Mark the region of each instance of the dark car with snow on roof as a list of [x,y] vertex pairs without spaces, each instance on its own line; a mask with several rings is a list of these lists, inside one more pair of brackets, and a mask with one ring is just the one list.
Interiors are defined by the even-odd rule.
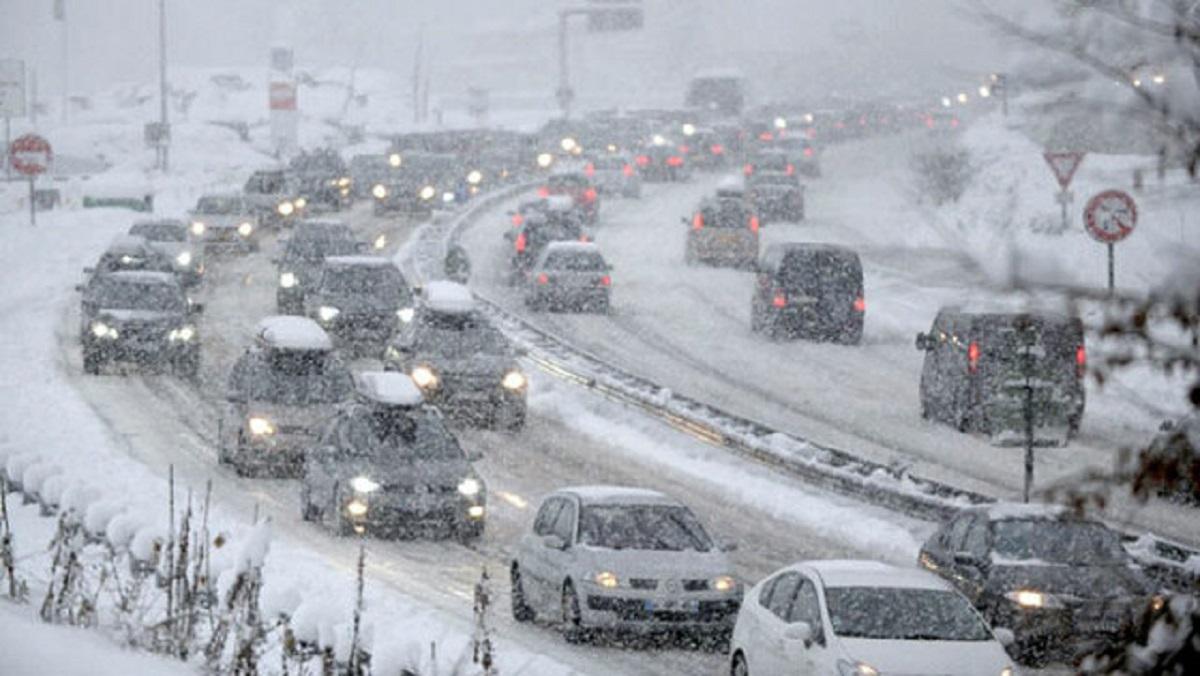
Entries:
[[227,405],[219,421],[218,440],[218,458],[221,463],[232,465],[239,475],[264,474],[274,477],[295,477],[302,473],[305,454],[338,406],[352,396],[353,384],[350,371],[334,352],[332,341],[323,329],[309,318],[277,315],[261,320],[255,330],[254,342],[237,361],[230,372],[226,392]]
[[100,276],[125,271],[165,272],[173,275],[177,272],[174,260],[140,236],[122,234],[114,237],[93,266],[84,268],[84,274],[91,276]]
[[990,306],[953,306],[940,309],[929,332],[917,334],[916,347],[925,353],[920,385],[921,413],[924,418],[949,424],[961,430],[987,433],[999,445],[1018,445],[1025,442],[1028,414],[1037,445],[1063,444],[1078,430],[1085,407],[1086,350],[1081,319],[1051,312],[1025,312]]
[[411,318],[414,308],[413,294],[401,271],[388,257],[360,256],[327,256],[322,263],[319,280],[305,296],[305,314],[319,323],[330,335],[338,348],[352,354],[377,356],[407,318]]
[[234,194],[210,194],[200,196],[194,209],[189,212],[190,221],[189,228],[192,238],[205,252],[229,252],[246,253],[259,249],[259,226],[261,219],[245,196]]
[[734,547],[717,545],[689,507],[658,491],[612,486],[582,486],[559,489],[544,499],[529,530],[520,538],[510,569],[512,614],[519,623],[541,619],[558,625],[568,642],[579,642],[598,629],[651,633],[670,632],[701,642],[721,643],[729,636],[742,599],[742,587],[725,552]]
[[767,246],[757,265],[756,282],[751,302],[751,331],[775,337],[795,337],[855,344],[861,342],[865,310],[862,265],[857,253],[847,248],[834,245],[809,243],[778,243]]
[[1087,652],[1111,647],[1130,637],[1136,618],[1149,608],[1160,608],[1164,600],[1124,548],[1120,534],[1095,521],[1080,518],[1059,505],[1000,504],[964,510],[936,531],[922,546],[917,563],[948,581],[971,600],[993,627],[1007,628],[1015,634],[1014,652],[1019,660],[1034,665],[1057,659],[1071,659]]
[[552,196],[543,200],[543,207],[521,213],[520,223],[515,228],[506,230],[504,236],[511,244],[510,264],[511,268],[510,282],[524,281],[529,271],[538,260],[546,246],[554,242],[586,242],[591,240],[591,235],[587,228],[581,213],[568,196]]
[[129,235],[143,238],[151,247],[171,259],[174,264],[174,271],[184,286],[194,286],[200,283],[204,270],[203,252],[190,241],[187,222],[176,219],[158,219],[160,220],[140,221],[133,223],[128,231]]
[[758,171],[745,178],[747,199],[753,206],[764,222],[772,221],[798,222],[804,220],[805,208],[804,187],[796,176],[785,172],[765,171]]
[[421,392],[407,375],[400,373],[367,372],[358,375],[355,400],[340,409],[305,460],[301,496],[302,513],[305,520],[322,522],[339,534],[357,533],[366,534],[409,535],[425,531],[466,540],[480,538],[486,523],[486,486],[472,464],[479,454],[468,454],[446,427],[437,409],[423,404]]
[[562,196],[569,197],[582,217],[585,225],[594,226],[597,222],[599,210],[599,193],[591,178],[587,175],[586,168],[582,171],[559,171],[552,174],[547,178],[542,186],[538,188],[538,195],[543,198],[549,198],[555,196]]
[[684,217],[680,220],[688,227],[685,248],[685,262],[690,265],[701,263],[747,268],[753,267],[759,257],[759,215],[744,199],[740,186],[720,188],[716,195],[702,200],[690,217]]
[[273,259],[277,266],[279,283],[276,293],[277,311],[282,314],[303,314],[305,294],[314,288],[320,279],[322,266],[326,257],[354,255],[367,250],[367,244],[357,240],[347,223],[327,221],[303,221],[295,226],[291,235],[283,244],[281,255]]
[[254,171],[243,186],[243,195],[249,211],[257,218],[257,222],[262,225],[285,226],[292,224],[304,216],[307,200],[301,194],[301,188],[295,176],[283,170],[276,169]]
[[648,182],[683,182],[689,180],[691,176],[691,167],[685,155],[670,140],[655,138],[648,144],[639,149],[635,157],[635,164],[643,181]]
[[194,317],[202,311],[201,306],[191,302],[176,278],[170,272],[134,271],[127,270],[95,275],[84,285],[76,288],[82,293],[80,339],[85,374],[98,374],[105,364],[117,362],[134,363],[147,366],[166,366],[187,377],[194,377],[198,372],[200,356],[198,332]]
[[552,309],[572,311],[591,311],[607,315],[611,305],[612,266],[605,260],[599,247],[590,242],[565,242],[559,241],[548,244],[530,273],[525,292],[525,305],[533,310]]
[[481,313],[467,288],[450,282],[436,281],[427,284],[412,321],[404,324],[384,354],[385,369],[409,374],[421,389],[426,399],[454,418],[474,424],[512,429],[523,427],[526,417],[527,378],[517,362],[518,352],[501,332]]

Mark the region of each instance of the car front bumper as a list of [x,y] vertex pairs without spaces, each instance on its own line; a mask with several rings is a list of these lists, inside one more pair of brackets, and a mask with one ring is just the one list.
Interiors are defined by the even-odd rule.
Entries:
[[[356,532],[395,536],[421,531],[444,535],[479,534],[486,523],[487,510],[485,502],[478,496],[471,498],[455,493],[417,493],[396,491],[354,495],[347,498],[340,506],[345,522]],[[361,514],[350,509],[355,502],[366,508]]]
[[235,466],[254,474],[283,478],[294,478],[302,475],[307,451],[316,441],[316,434],[306,431],[288,430],[269,435],[253,436],[247,434],[229,459]]
[[653,592],[641,592],[629,589],[610,590],[587,584],[584,590],[585,598],[581,600],[581,621],[583,626],[643,632],[674,631],[721,634],[731,632],[741,603],[741,594],[724,594],[712,592],[701,592],[672,596],[657,595]]

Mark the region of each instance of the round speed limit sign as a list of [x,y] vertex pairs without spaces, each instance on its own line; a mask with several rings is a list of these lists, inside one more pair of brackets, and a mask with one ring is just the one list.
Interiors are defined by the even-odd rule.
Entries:
[[1137,209],[1133,198],[1125,192],[1116,190],[1107,190],[1092,197],[1085,207],[1083,215],[1085,227],[1090,236],[1099,242],[1111,244],[1122,240],[1134,230],[1137,220]]

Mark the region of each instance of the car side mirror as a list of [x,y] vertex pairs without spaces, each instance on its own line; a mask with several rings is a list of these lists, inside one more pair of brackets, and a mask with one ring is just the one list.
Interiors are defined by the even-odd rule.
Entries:
[[812,645],[814,633],[812,626],[807,622],[802,621],[788,625],[784,630],[783,637],[786,641],[802,643],[806,649]]
[[1015,635],[1012,630],[1004,627],[997,627],[993,629],[993,635],[997,641],[1004,647],[1007,648],[1011,646],[1015,643]]
[[544,546],[549,549],[553,549],[559,551],[565,551],[568,546],[567,544],[560,536],[551,534],[543,537],[542,541]]
[[270,262],[274,265],[279,265],[281,261],[282,260],[278,257],[271,257]]
[[370,245],[365,242],[355,242],[355,248],[357,252],[362,253],[368,252],[370,249]]
[[200,315],[198,314],[203,314],[205,307],[203,303],[191,303],[189,309],[190,313]]
[[933,342],[930,335],[923,333],[918,333],[916,336],[915,345],[918,350],[923,351],[929,351],[933,349]]
[[529,353],[528,349],[524,347],[518,347],[515,351],[516,357],[528,357]]

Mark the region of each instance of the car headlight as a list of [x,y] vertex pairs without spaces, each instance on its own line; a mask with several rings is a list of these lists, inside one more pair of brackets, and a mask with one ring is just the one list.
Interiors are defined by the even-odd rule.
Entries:
[[173,342],[187,342],[192,340],[195,336],[196,332],[194,327],[185,325],[185,326],[170,331],[168,335],[168,339]]
[[370,493],[379,489],[380,485],[366,476],[357,476],[350,480],[350,485],[353,490],[358,493]]
[[549,153],[542,153],[537,156],[536,161],[538,166],[542,168],[548,168],[552,164],[554,160],[554,156]]
[[838,660],[838,672],[839,676],[878,676],[878,670],[863,662],[852,662],[845,660]]
[[1025,589],[1027,590],[1016,590],[1006,593],[1005,597],[1023,609],[1061,608],[1062,604],[1055,596],[1038,591]]
[[1152,612],[1159,612],[1166,605],[1167,597],[1160,595],[1154,595],[1150,601],[1150,607]]
[[481,484],[477,479],[469,477],[459,483],[457,489],[460,494],[467,497],[472,497],[478,494],[481,489]]
[[118,337],[118,332],[115,328],[111,327],[100,321],[92,322],[91,329],[94,336],[98,338],[107,338],[114,339]]
[[243,237],[249,237],[253,231],[253,227],[251,223],[247,222],[244,222],[238,225],[237,232]]
[[175,261],[178,266],[185,267],[190,265],[192,261],[192,256],[191,252],[187,251],[183,251],[176,255]]
[[1000,676],[1014,676],[1014,669],[1010,666],[1006,666],[1000,671]]
[[255,416],[248,419],[247,424],[251,433],[256,436],[266,436],[273,435],[276,430],[274,424],[269,420],[263,417],[259,417]]
[[192,221],[190,228],[191,233],[196,236],[201,236],[205,233],[206,229],[206,224],[201,221]]
[[527,380],[523,373],[517,370],[512,370],[505,374],[501,382],[504,388],[512,391],[516,391],[524,388],[527,384]]
[[438,379],[433,369],[427,366],[418,366],[412,370],[411,376],[415,384],[419,387],[424,389],[437,387]]
[[284,272],[281,273],[279,282],[281,287],[285,289],[289,289],[295,287],[298,282],[297,276],[292,272]]
[[609,571],[602,571],[595,574],[593,577],[594,582],[599,586],[610,589],[615,588],[619,586],[619,579],[617,575]]
[[444,203],[449,203],[455,201],[456,198],[455,193],[447,191],[442,194],[442,199]]
[[737,586],[737,582],[735,578],[731,576],[726,575],[715,577],[710,583],[713,590],[720,592],[726,592],[733,591]]
[[424,200],[428,200],[432,199],[436,195],[436,191],[433,186],[424,186],[419,192],[419,197]]
[[293,203],[296,209],[301,209],[305,207],[307,203],[306,198],[301,197],[296,199]]
[[402,156],[398,153],[392,153],[388,159],[389,165],[394,168],[400,167],[402,163]]
[[365,502],[356,499],[349,502],[346,507],[346,510],[349,515],[353,517],[361,517],[366,515],[368,511],[368,507]]
[[329,322],[336,318],[340,314],[340,310],[338,308],[330,306],[321,306],[318,310],[318,316],[321,321],[325,322]]
[[337,180],[337,185],[344,188],[351,186],[351,178],[347,177],[342,177]]
[[474,519],[482,519],[485,513],[485,507],[482,505],[470,505],[467,510],[468,517]]
[[373,248],[376,250],[380,250],[384,249],[387,245],[387,238],[385,234],[379,234],[373,242]]
[[380,199],[384,199],[388,193],[387,189],[384,185],[380,184],[376,184],[372,189],[372,194],[375,198]]
[[479,184],[482,180],[483,176],[481,172],[477,170],[473,170],[468,173],[467,178],[468,183],[475,185]]
[[291,215],[295,209],[294,205],[290,202],[282,202],[277,206],[277,210],[280,215],[285,216]]
[[404,323],[410,323],[413,319],[415,315],[415,309],[411,307],[407,307],[397,310],[397,316],[400,321]]

